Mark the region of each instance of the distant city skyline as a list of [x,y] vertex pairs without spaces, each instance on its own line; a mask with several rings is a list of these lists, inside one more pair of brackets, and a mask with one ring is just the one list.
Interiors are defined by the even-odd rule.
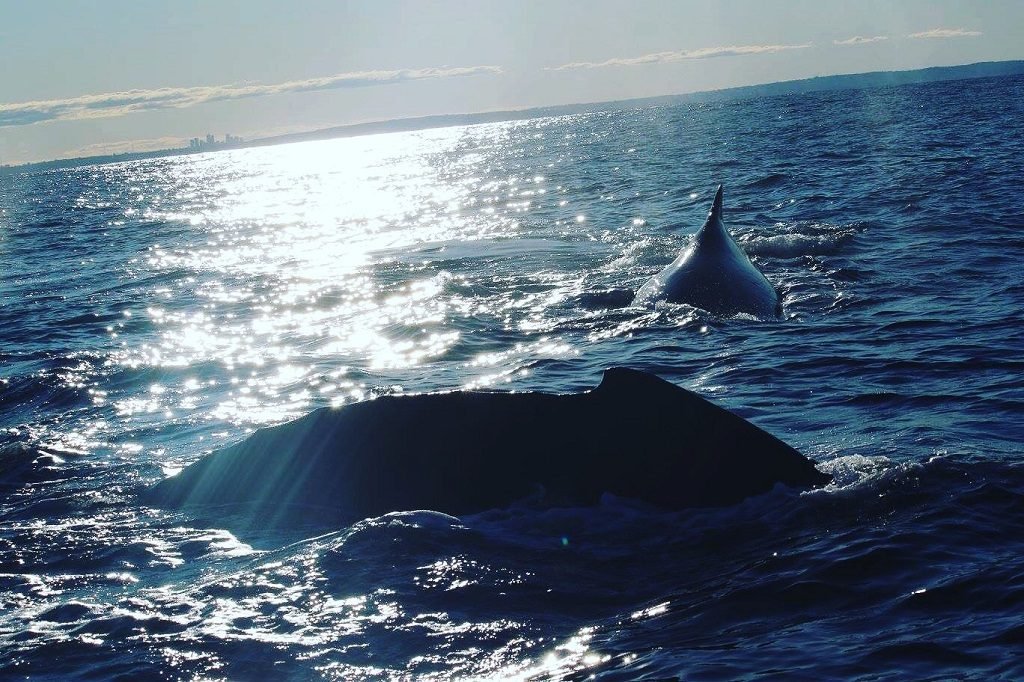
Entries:
[[206,149],[212,149],[221,146],[228,146],[244,143],[244,138],[239,136],[235,136],[230,133],[225,133],[223,141],[217,142],[216,137],[213,133],[206,133],[205,138],[193,137],[188,142],[188,148],[192,151],[198,151]]
[[197,129],[233,130],[248,139],[375,120],[512,109],[674,94],[843,73],[897,70],[1024,58],[1017,29],[1024,24],[1024,3],[997,1],[976,4],[951,0],[858,3],[789,1],[553,1],[336,2],[312,0],[293,6],[270,0],[145,2],[114,0],[97,5],[73,0],[42,0],[32,3],[1,0],[0,59],[6,66],[0,89],[0,160],[9,163],[188,146]]

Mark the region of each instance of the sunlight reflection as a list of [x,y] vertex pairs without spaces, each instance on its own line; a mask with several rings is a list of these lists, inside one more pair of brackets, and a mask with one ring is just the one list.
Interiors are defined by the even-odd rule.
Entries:
[[[288,420],[321,405],[339,405],[371,395],[381,384],[401,386],[418,368],[444,361],[464,367],[520,366],[523,358],[566,357],[578,352],[556,329],[569,320],[563,310],[590,285],[577,268],[565,269],[564,262],[579,263],[573,244],[613,239],[612,231],[579,211],[558,206],[568,188],[549,177],[558,169],[522,167],[517,159],[523,142],[543,143],[545,121],[493,124],[339,139],[184,157],[157,165],[137,164],[123,166],[125,230],[142,219],[155,226],[130,267],[147,297],[145,307],[123,306],[107,330],[127,387],[136,377],[161,388],[144,393],[92,393],[95,404],[110,403],[120,419],[154,425],[162,418],[195,427],[219,421],[246,428]],[[549,226],[559,229],[551,238],[523,238],[524,231]],[[506,381],[511,375],[496,374],[469,380],[481,386]]]
[[557,646],[534,663],[525,668],[511,669],[496,672],[496,678],[524,681],[542,679],[563,679],[568,676],[575,676],[610,660],[611,656],[593,651],[590,647],[596,629],[592,627],[586,627],[579,630],[576,634]]
[[[382,285],[372,273],[376,253],[406,249],[414,243],[491,233],[500,220],[474,225],[458,215],[476,178],[450,183],[441,179],[446,167],[434,165],[465,134],[462,128],[336,140],[185,158],[173,167],[172,184],[183,188],[171,210],[146,209],[151,220],[187,222],[195,231],[186,241],[165,238],[147,250],[145,264],[154,273],[166,273],[169,285],[155,289],[168,295],[165,304],[147,306],[143,314],[160,334],[156,340],[123,350],[118,362],[127,367],[196,367],[215,363],[228,372],[243,367],[267,367],[236,388],[209,413],[215,418],[248,423],[276,422],[303,410],[315,396],[309,361],[318,358],[361,358],[371,369],[407,368],[444,354],[460,339],[460,332],[444,328],[448,315],[442,296],[449,274],[414,279],[399,287]],[[190,378],[190,383],[164,386],[144,397],[118,399],[116,409],[122,417],[202,407],[202,383]],[[179,289],[206,301],[199,311],[175,305]],[[478,155],[460,160],[470,167],[485,160]],[[114,339],[120,328],[108,329]]]
[[630,617],[634,620],[638,620],[651,618],[655,616],[662,615],[668,611],[669,602],[664,602],[632,613]]

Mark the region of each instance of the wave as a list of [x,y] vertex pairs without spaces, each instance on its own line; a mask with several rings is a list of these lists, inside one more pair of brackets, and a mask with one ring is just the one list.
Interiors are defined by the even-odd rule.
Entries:
[[[827,226],[812,226],[803,230],[767,236],[763,235],[746,235],[740,238],[739,243],[748,254],[754,256],[784,259],[790,259],[808,256],[835,255],[843,252],[853,243],[857,235],[857,229]],[[799,226],[794,230],[800,230]]]
[[751,182],[747,183],[746,187],[752,189],[763,189],[770,188],[782,185],[786,183],[790,180],[790,176],[783,173],[772,173]]

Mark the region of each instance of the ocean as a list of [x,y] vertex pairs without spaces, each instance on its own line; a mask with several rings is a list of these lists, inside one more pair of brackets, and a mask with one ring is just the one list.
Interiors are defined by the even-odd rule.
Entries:
[[[1024,77],[1005,77],[610,111],[0,175],[0,679],[449,680],[1023,679],[1024,658]],[[590,508],[499,508],[459,518],[428,511],[389,514],[344,527],[257,529],[235,534],[218,514],[152,509],[140,495],[148,486],[263,426],[380,395],[461,389],[574,392],[591,389],[613,365],[645,370],[709,398],[786,441],[836,478],[819,491],[776,490],[728,508],[665,512],[609,496]],[[719,317],[682,305],[630,308],[632,293],[676,255],[703,222],[718,182],[725,185],[725,225],[784,297],[780,321]]]

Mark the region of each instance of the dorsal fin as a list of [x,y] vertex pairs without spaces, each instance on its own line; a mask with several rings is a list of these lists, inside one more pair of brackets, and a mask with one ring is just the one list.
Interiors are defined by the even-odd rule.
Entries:
[[709,214],[709,220],[722,220],[723,185],[721,183],[718,187],[711,211]]
[[601,382],[594,390],[604,393],[618,393],[627,394],[646,391],[656,387],[668,386],[676,389],[675,385],[655,375],[639,370],[623,367],[612,367],[604,370]]

